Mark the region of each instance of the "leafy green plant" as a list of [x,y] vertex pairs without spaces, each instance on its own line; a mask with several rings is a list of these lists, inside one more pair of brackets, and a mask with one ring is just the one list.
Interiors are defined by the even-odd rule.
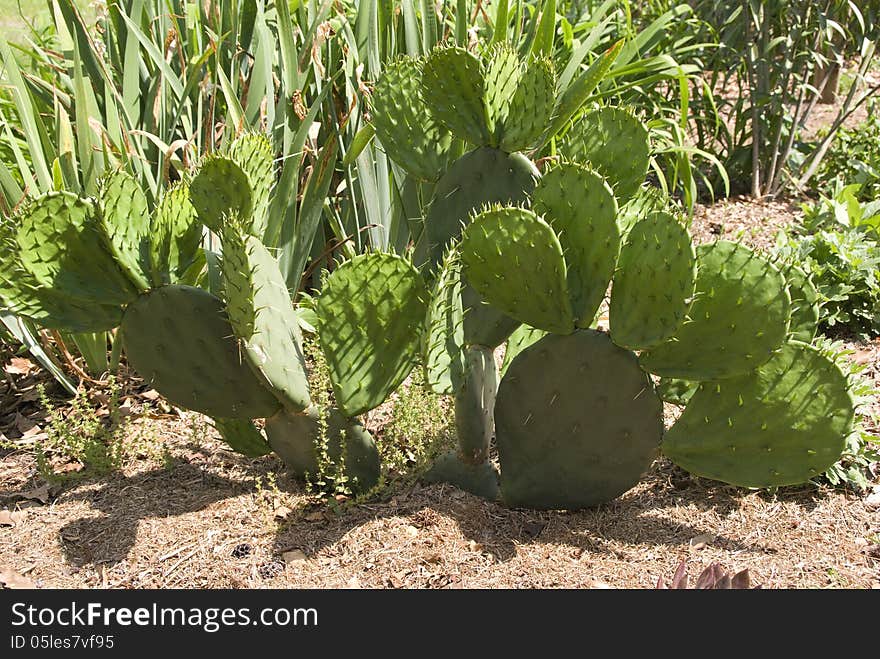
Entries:
[[843,185],[838,178],[834,184],[831,196],[821,195],[818,202],[800,205],[804,216],[799,229],[800,233],[811,233],[822,229],[833,230],[858,229],[871,234],[875,237],[880,236],[880,199],[864,203],[860,201],[861,184],[857,183]]
[[856,186],[854,197],[861,202],[880,199],[880,108],[876,102],[868,105],[868,114],[865,121],[854,127],[842,127],[832,142],[811,183],[813,190],[820,193],[846,182]]
[[[35,453],[38,470],[42,478],[50,482],[62,482],[94,476],[104,476],[122,467],[129,451],[125,441],[130,424],[120,413],[120,387],[112,377],[108,384],[107,416],[98,416],[98,408],[90,401],[88,392],[81,390],[68,402],[60,406],[49,398],[43,386],[39,384],[40,401],[48,416],[45,427],[46,439],[37,443]],[[77,469],[65,471],[64,466],[72,464]]]

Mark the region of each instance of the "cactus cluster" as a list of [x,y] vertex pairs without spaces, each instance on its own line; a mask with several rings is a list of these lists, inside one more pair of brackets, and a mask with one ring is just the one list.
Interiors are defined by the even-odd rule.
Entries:
[[[50,193],[34,201],[2,226],[2,239],[13,257],[0,266],[0,296],[7,307],[46,326],[74,332],[119,328],[129,365],[173,404],[211,416],[222,437],[235,450],[253,457],[274,450],[297,475],[318,474],[320,460],[343,462],[348,483],[353,491],[369,491],[380,479],[380,463],[376,444],[356,416],[380,404],[405,378],[417,360],[429,297],[423,277],[408,260],[393,254],[374,253],[358,256],[330,273],[315,309],[337,407],[325,410],[311,395],[300,324],[277,261],[261,239],[266,227],[269,193],[274,177],[272,148],[263,136],[248,134],[236,139],[224,153],[208,157],[192,178],[169,189],[151,211],[147,198],[134,179],[122,171],[107,176],[96,201],[63,192]],[[220,239],[219,290],[208,292],[202,244],[205,226]],[[263,432],[252,421],[266,419]]]
[[[427,476],[512,505],[537,508],[580,508],[611,500],[634,486],[658,452],[695,474],[742,486],[765,487],[805,482],[838,460],[854,417],[852,394],[840,369],[811,345],[818,316],[815,291],[804,273],[772,262],[744,246],[724,241],[695,247],[685,222],[663,196],[644,184],[651,157],[648,130],[630,111],[613,107],[588,108],[570,121],[561,119],[566,99],[557,100],[553,67],[542,58],[524,62],[505,46],[494,46],[481,56],[458,47],[443,46],[422,59],[399,59],[377,84],[374,99],[375,133],[389,156],[412,175],[433,185],[433,198],[426,210],[421,262],[432,285],[423,350],[426,379],[436,392],[454,396],[460,449],[440,458]],[[688,403],[683,416],[665,432],[661,396]],[[553,137],[557,155],[542,173],[532,160]],[[607,330],[597,328],[597,316],[610,288]],[[507,341],[500,380],[492,352]],[[488,459],[493,435],[497,446],[500,477]]]

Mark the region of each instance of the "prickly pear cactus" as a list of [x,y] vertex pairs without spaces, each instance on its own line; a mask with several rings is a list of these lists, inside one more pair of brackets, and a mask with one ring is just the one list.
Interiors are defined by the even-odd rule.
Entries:
[[746,487],[769,487],[801,483],[821,474],[838,460],[853,424],[854,408],[846,377],[834,362],[809,345],[793,341],[786,344],[768,361],[751,373],[738,377],[701,384],[679,419],[668,432],[663,442],[663,453],[677,464],[695,474]]
[[150,288],[151,272],[150,250],[151,240],[150,216],[147,198],[133,177],[121,170],[116,170],[102,181],[99,198],[100,218],[100,225],[108,249],[125,273],[141,292]]
[[463,349],[465,343],[464,314],[462,295],[461,265],[457,249],[451,247],[447,252],[434,285],[429,304],[426,326],[423,336],[422,361],[426,385],[435,393],[443,395],[452,395],[455,390],[455,383],[460,382],[464,375],[465,367]]
[[131,365],[148,383],[174,404],[218,418],[252,419],[271,416],[279,409],[280,403],[262,384],[247,365],[243,363],[222,301],[202,289],[185,286],[172,285],[159,288],[139,298],[126,309],[122,325],[125,351]]
[[271,194],[275,184],[275,170],[273,149],[269,140],[266,136],[258,133],[245,133],[234,140],[228,150],[227,155],[230,160],[239,166],[246,175],[251,189],[253,212],[250,225],[248,229],[252,235],[262,238],[266,231],[268,224],[268,218],[267,213]]
[[157,286],[176,283],[193,285],[204,260],[204,254],[201,248],[203,227],[189,198],[189,187],[184,183],[179,183],[165,191],[157,206],[151,222],[151,270],[153,283]]
[[229,318],[236,337],[240,342],[243,357],[258,376],[289,410],[300,413],[311,404],[301,332],[283,276],[276,260],[258,238],[246,234],[232,223],[224,227],[222,265],[223,285]]
[[478,215],[464,233],[461,248],[465,276],[478,292],[501,311],[516,315],[517,319],[532,326],[563,334],[574,330],[574,316],[568,290],[566,265],[559,240],[550,225],[530,211],[524,209],[495,207]]
[[189,186],[189,196],[200,221],[215,233],[221,233],[226,217],[235,217],[244,220],[252,220],[254,208],[254,194],[247,173],[231,159],[223,156],[215,155],[205,159]]
[[325,282],[316,309],[321,346],[328,363],[331,381],[338,405],[349,416],[360,414],[378,405],[397,388],[413,367],[420,348],[422,328],[426,318],[428,294],[424,279],[407,260],[391,254],[373,253],[358,256],[338,267]]
[[792,339],[810,344],[817,335],[820,315],[820,297],[818,291],[808,275],[803,269],[793,264],[777,263],[785,279],[791,299],[791,320],[789,328],[789,334]]
[[663,431],[662,403],[656,395],[649,377],[639,368],[635,355],[614,345],[604,333],[586,329],[566,336],[548,335],[521,352],[510,365],[500,384],[495,412],[496,429],[501,471],[501,490],[503,501],[512,506],[546,509],[578,509],[609,501],[634,486],[657,454]]
[[623,204],[634,196],[644,181],[650,161],[650,144],[647,130],[641,121],[624,109],[612,107],[604,107],[585,114],[566,132],[560,145],[560,152],[570,160],[577,162],[587,162],[606,178],[613,189],[619,203]]
[[437,47],[428,57],[424,63],[422,81],[422,96],[436,119],[451,130],[457,136],[475,145],[489,145],[491,140],[484,97],[485,81],[482,62],[476,55],[460,47]]
[[374,115],[373,124],[381,144],[390,157],[417,179],[434,182],[449,166],[453,143],[452,134],[440,123],[435,120],[421,94],[422,60],[402,56],[386,66],[373,94]]
[[113,306],[126,304],[137,298],[138,290],[136,284],[129,279],[109,251],[99,224],[97,208],[90,201],[81,199],[68,192],[50,192],[30,203],[21,216],[16,236],[20,262],[41,287],[53,289],[61,295],[84,301]]
[[654,212],[645,219],[636,223],[629,232],[621,250],[611,295],[609,318],[611,335],[616,344],[631,349],[647,349],[659,344],[673,335],[684,319],[694,292],[696,273],[696,254],[688,231],[677,219],[668,213]]
[[749,372],[767,361],[784,341],[789,328],[790,298],[783,276],[768,260],[744,246],[727,241],[719,241],[697,248],[698,267],[693,304],[688,311],[688,317],[669,340],[640,355],[640,364],[649,372],[666,377],[675,377],[693,380],[706,380],[732,377]]
[[269,444],[295,475],[302,477],[319,477],[322,459],[330,463],[323,468],[343,468],[347,484],[356,493],[368,492],[380,481],[380,458],[372,436],[358,421],[347,417],[336,409],[324,410],[314,405],[301,414],[294,414],[283,410],[267,419],[265,429]]
[[614,271],[619,245],[619,234],[616,222],[617,204],[611,189],[603,178],[588,168],[577,164],[565,163],[552,169],[541,178],[532,196],[533,210],[549,223],[558,237],[563,248],[567,269],[567,281],[576,327],[590,326],[603,299]]

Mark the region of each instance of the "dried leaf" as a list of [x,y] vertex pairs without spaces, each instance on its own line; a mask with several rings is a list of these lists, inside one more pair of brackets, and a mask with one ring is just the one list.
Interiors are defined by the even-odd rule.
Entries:
[[284,506],[280,506],[275,508],[274,513],[274,518],[279,519],[285,520],[293,511],[288,507]]
[[35,365],[30,360],[25,358],[13,357],[4,367],[5,372],[11,375],[28,375]]
[[141,398],[151,401],[155,401],[160,398],[160,394],[154,389],[151,389],[147,391],[140,394]]
[[712,543],[716,539],[714,535],[708,534],[700,534],[690,539],[689,543],[692,548],[698,550],[703,548]]
[[11,511],[4,509],[0,511],[0,526],[14,526],[21,522],[27,517],[27,512],[19,510]]
[[11,589],[36,589],[36,583],[25,577],[10,569],[0,569],[0,587]]
[[734,589],[750,589],[750,577],[748,569],[745,569],[735,574],[731,581],[731,587]]

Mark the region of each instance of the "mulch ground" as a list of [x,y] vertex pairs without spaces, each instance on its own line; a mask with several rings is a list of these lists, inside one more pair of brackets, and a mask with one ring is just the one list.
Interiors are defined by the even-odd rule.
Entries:
[[[393,488],[375,501],[322,503],[284,475],[282,463],[272,456],[251,460],[227,450],[200,416],[163,407],[151,393],[129,387],[123,391],[123,406],[131,417],[130,440],[137,447],[122,469],[110,475],[51,487],[39,479],[31,445],[42,437],[48,420],[34,391],[45,376],[6,355],[6,382],[0,390],[0,430],[17,448],[0,451],[0,583],[10,586],[97,588],[223,587],[420,588],[651,588],[661,576],[668,582],[681,561],[686,560],[693,576],[715,561],[732,571],[749,569],[753,583],[766,588],[880,588],[880,487],[862,494],[812,485],[769,493],[735,488],[691,476],[660,458],[637,487],[609,504],[580,512],[543,512],[507,509],[447,486],[414,484]],[[733,199],[697,211],[692,230],[700,241],[732,237],[761,248],[772,244],[776,231],[796,219],[797,206],[783,202],[759,203]],[[855,359],[868,365],[867,374],[878,382],[878,345],[849,341]]]

